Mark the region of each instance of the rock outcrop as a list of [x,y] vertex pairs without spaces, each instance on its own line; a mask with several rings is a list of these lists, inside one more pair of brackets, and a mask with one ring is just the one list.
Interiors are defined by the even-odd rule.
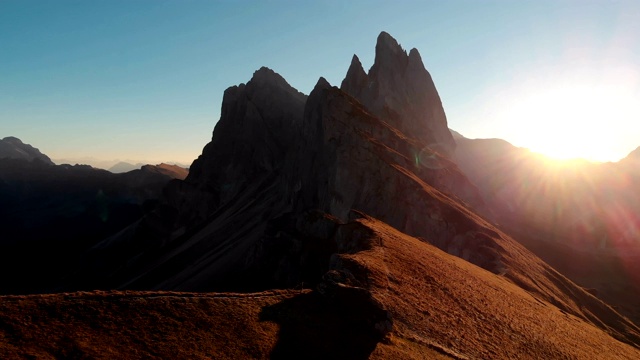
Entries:
[[[263,67],[254,73],[253,77],[247,84],[231,87],[224,92],[221,117],[214,130],[212,141],[203,149],[203,153],[195,160],[190,169],[190,173],[184,184],[192,196],[187,207],[198,211],[197,220],[204,219],[213,211],[232,201],[237,197],[255,190],[254,187],[261,183],[265,186],[281,174],[285,161],[285,157],[295,148],[295,144],[299,141],[306,96],[293,88],[278,74],[270,69]],[[185,208],[179,208],[184,211],[190,211]]]
[[428,145],[430,149],[449,155],[454,151],[455,144],[447,126],[446,116],[440,98],[430,74],[425,68],[420,55],[417,49],[411,49],[408,55],[402,48],[395,39],[385,32],[381,32],[377,40],[375,61],[368,74],[365,73],[357,56],[354,56],[346,77],[341,84],[341,89],[355,98],[371,113],[411,138],[417,139]]
[[24,144],[21,140],[15,137],[6,137],[0,140],[0,158],[21,159],[31,161],[38,160],[49,165],[54,165],[54,164],[49,157],[42,153],[36,148],[28,144]]

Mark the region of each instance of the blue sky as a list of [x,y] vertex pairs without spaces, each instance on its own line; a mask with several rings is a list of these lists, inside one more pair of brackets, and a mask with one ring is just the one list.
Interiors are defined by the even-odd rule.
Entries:
[[308,94],[320,76],[339,86],[354,52],[368,69],[373,61],[375,41],[380,31],[387,31],[407,49],[417,47],[439,90],[451,127],[470,137],[501,137],[515,144],[559,156],[582,156],[598,160],[618,160],[640,144],[640,85],[640,2],[636,1],[347,1],[166,1],[154,0],[64,1],[0,0],[0,137],[15,135],[56,159],[77,159],[81,158],[191,162],[209,140],[219,114],[224,88],[248,81],[255,70],[266,65],[285,77],[291,85]]

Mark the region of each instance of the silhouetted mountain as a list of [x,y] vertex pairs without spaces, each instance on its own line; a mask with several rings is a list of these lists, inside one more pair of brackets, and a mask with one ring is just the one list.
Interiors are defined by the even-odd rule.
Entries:
[[[476,189],[445,154],[453,149],[443,112],[431,80],[425,73],[410,80],[389,75],[398,62],[401,69],[423,69],[415,50],[408,56],[385,33],[379,38],[372,78],[380,80],[380,91],[399,89],[400,95],[373,97],[373,105],[390,98],[399,104],[410,104],[419,89],[429,92],[427,99],[411,112],[385,113],[381,119],[355,98],[321,79],[308,98],[288,85],[284,79],[269,69],[259,69],[248,83],[227,89],[223,100],[222,113],[211,140],[195,163],[185,181],[171,181],[161,205],[133,226],[94,246],[85,258],[85,264],[68,285],[70,289],[99,287],[129,289],[221,291],[250,291],[301,286],[319,287],[319,291],[354,308],[370,306],[365,300],[385,291],[386,280],[378,280],[381,268],[393,266],[384,256],[373,262],[364,260],[371,249],[389,246],[385,251],[393,252],[406,245],[392,241],[388,226],[461,258],[519,286],[545,306],[553,306],[628,343],[639,342],[640,328],[557,272],[471,209],[485,207]],[[441,117],[432,124],[442,124],[448,136],[435,136],[433,132],[414,133],[410,136],[392,125],[394,121],[406,130],[433,121],[430,117],[418,119],[413,115],[422,107]],[[370,219],[382,233],[370,239],[370,230],[356,231],[363,219]],[[372,313],[393,313],[394,304],[374,301]],[[359,72],[351,67],[343,84],[358,83]],[[412,310],[404,309],[394,312],[400,328]],[[372,327],[386,334],[390,329],[382,319]],[[407,290],[398,284],[397,295],[400,299]],[[404,83],[411,83],[407,92]]]
[[358,100],[371,113],[400,131],[407,136],[417,139],[428,145],[432,149],[449,155],[455,147],[455,143],[447,127],[446,117],[441,101],[430,74],[424,67],[421,57],[417,49],[411,49],[408,55],[397,42],[387,32],[382,32],[377,39],[375,61],[368,74],[365,73],[357,56],[354,56],[346,77],[342,82],[341,89]]
[[[355,57],[340,90],[321,77],[308,97],[291,87],[280,75],[264,67],[255,72],[249,82],[225,90],[220,119],[211,138],[184,181],[173,180],[164,188],[162,200],[139,221],[88,248],[74,274],[62,282],[64,290],[95,289],[262,292],[249,294],[104,293],[100,292],[1,299],[0,334],[22,329],[26,317],[42,319],[42,327],[28,331],[33,336],[11,340],[6,357],[26,354],[92,356],[108,347],[117,358],[131,347],[141,356],[178,357],[216,356],[232,358],[494,358],[499,359],[609,356],[632,359],[639,356],[640,328],[580,286],[574,284],[487,220],[491,213],[478,190],[451,159],[455,146],[435,87],[415,48],[407,55],[392,37],[383,32],[378,38],[375,63],[367,75]],[[96,347],[64,342],[60,334],[96,334]],[[178,350],[155,344],[151,332],[167,335]],[[126,326],[132,333],[119,343],[114,336],[132,315],[137,320]],[[59,320],[63,315],[75,320],[66,323]],[[278,288],[301,289],[296,291],[273,291]],[[205,336],[201,351],[197,336]]]
[[30,161],[37,160],[50,165],[54,165],[54,164],[49,157],[43,154],[37,149],[28,144],[24,144],[20,139],[13,137],[6,137],[0,140],[0,159],[6,158],[15,159],[21,159]]

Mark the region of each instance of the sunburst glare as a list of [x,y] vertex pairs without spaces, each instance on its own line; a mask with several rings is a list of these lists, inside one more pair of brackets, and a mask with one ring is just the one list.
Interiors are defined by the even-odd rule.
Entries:
[[571,74],[561,72],[555,75],[531,80],[511,89],[502,99],[497,113],[500,122],[506,124],[514,135],[513,140],[516,144],[556,159],[582,158],[595,161],[609,161],[619,159],[627,154],[630,149],[620,147],[623,141],[639,134],[625,133],[624,129],[640,120],[640,87],[637,80],[637,73],[633,71],[617,71],[613,73],[597,74],[594,69],[594,74],[586,74],[582,71]]

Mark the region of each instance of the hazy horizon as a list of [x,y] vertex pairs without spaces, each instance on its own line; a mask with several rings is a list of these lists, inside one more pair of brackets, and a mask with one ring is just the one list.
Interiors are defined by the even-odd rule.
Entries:
[[0,6],[0,123],[0,137],[16,136],[54,159],[95,159],[100,162],[124,159],[190,164],[211,139],[225,88],[247,82],[256,69],[266,66],[281,74],[291,85],[307,95],[321,75],[338,87],[355,52],[367,70],[373,62],[375,40],[380,31],[388,31],[406,50],[417,48],[434,80],[446,111],[450,128],[470,138],[500,138],[518,146],[555,157],[581,157],[596,161],[617,161],[640,145],[640,2],[603,3],[586,1],[512,3],[507,1],[392,2],[242,2],[119,1],[99,2],[65,1],[1,1]]
[[108,170],[118,163],[127,163],[133,165],[158,165],[162,163],[189,168],[192,162],[186,162],[176,161],[169,159],[154,159],[156,160],[148,159],[101,159],[89,157],[79,157],[73,158],[54,158],[50,159],[57,165],[66,164],[77,165],[75,164],[86,165],[90,165],[94,167]]

